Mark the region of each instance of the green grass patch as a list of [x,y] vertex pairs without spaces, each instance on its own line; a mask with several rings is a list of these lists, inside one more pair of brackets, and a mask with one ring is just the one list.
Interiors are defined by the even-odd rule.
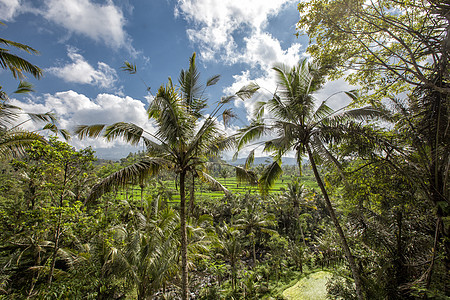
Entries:
[[291,300],[325,300],[327,295],[326,284],[328,280],[332,277],[332,273],[324,271],[318,271],[307,275],[301,279],[293,286],[285,290],[282,294],[286,299]]
[[[296,179],[300,181],[306,188],[317,188],[317,184],[313,178],[309,176],[298,177],[288,176],[282,176],[274,185],[270,190],[270,193],[280,193],[286,190],[289,183]],[[220,183],[228,189],[231,193],[236,194],[257,193],[259,192],[258,187],[249,185],[238,181],[235,177],[231,177],[227,178],[216,178]],[[211,191],[205,183],[201,186],[196,185],[196,197],[204,197],[212,199],[220,199],[224,197],[224,193],[221,191]],[[139,186],[128,186],[128,191],[125,189],[120,190],[117,195],[121,199],[133,199],[139,201],[141,196],[141,192]],[[165,188],[172,192],[172,197],[171,202],[179,202],[180,198],[179,193],[176,187],[174,180],[168,180],[163,182]],[[144,198],[148,193],[144,190]]]

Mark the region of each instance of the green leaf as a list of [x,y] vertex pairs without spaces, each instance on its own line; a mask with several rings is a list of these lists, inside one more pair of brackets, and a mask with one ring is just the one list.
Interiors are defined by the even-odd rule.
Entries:
[[130,74],[135,74],[137,73],[137,69],[136,65],[131,63],[127,61],[125,61],[123,66],[120,68],[124,71],[129,73]]
[[30,83],[25,81],[21,81],[18,86],[18,87],[13,93],[19,94],[26,93],[34,92],[33,87],[34,86]]
[[259,180],[259,186],[261,194],[265,196],[269,193],[270,189],[275,183],[281,175],[283,171],[282,170],[280,161],[274,161],[264,169]]
[[220,75],[215,75],[213,76],[207,80],[206,86],[210,86],[214,85],[219,81],[220,77]]
[[255,149],[253,149],[249,154],[245,162],[244,168],[247,169],[251,168],[251,165],[252,167],[254,161]]
[[101,133],[106,126],[106,124],[96,124],[94,125],[89,125],[91,126],[85,125],[81,125],[76,127],[75,132],[79,139],[83,139],[86,137],[95,138],[99,137]]
[[251,83],[241,88],[236,94],[239,98],[243,100],[251,98],[259,89],[260,87],[255,83]]

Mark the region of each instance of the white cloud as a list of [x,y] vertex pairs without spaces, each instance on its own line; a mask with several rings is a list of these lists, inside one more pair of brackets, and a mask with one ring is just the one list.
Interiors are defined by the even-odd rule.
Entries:
[[283,63],[289,65],[293,65],[299,62],[301,45],[297,43],[292,44],[287,50],[283,50],[279,41],[268,33],[258,33],[244,39],[246,43],[246,47],[243,56],[239,59],[244,62],[245,61],[251,64],[260,66],[264,70],[268,70],[272,67],[274,63]]
[[111,47],[118,48],[122,47],[128,50],[132,56],[139,54],[131,45],[131,39],[124,29],[126,22],[123,12],[120,7],[114,5],[113,1],[109,0],[104,4],[100,4],[92,0],[42,0],[38,1],[32,0],[0,0],[0,20],[13,21],[18,14],[29,12],[34,14],[41,15],[46,19],[66,29],[71,33],[87,36],[95,41],[102,42]]
[[108,1],[104,5],[95,3],[88,0],[45,0],[46,8],[42,13],[45,18],[65,28],[71,32],[84,35],[96,41],[101,41],[112,47],[119,47],[126,46],[128,37],[124,30],[125,20],[123,13],[112,1]]
[[72,48],[68,48],[68,55],[72,62],[64,66],[48,68],[47,71],[56,76],[59,77],[68,82],[95,85],[104,88],[112,88],[117,80],[117,74],[115,70],[105,63],[99,61],[95,70],[84,58],[81,54],[77,53],[76,49]]
[[236,57],[237,45],[239,41],[235,40],[234,35],[244,34],[246,36],[260,33],[266,27],[269,16],[276,16],[286,5],[296,2],[291,0],[250,0],[246,1],[224,0],[217,1],[205,0],[179,0],[175,9],[175,16],[182,17],[186,19],[192,27],[186,30],[190,40],[200,46],[202,58],[206,60],[220,59],[226,62],[233,63],[237,62]]
[[[41,113],[52,111],[58,116],[59,126],[72,132],[77,125],[109,124],[117,122],[131,122],[146,129],[149,133],[156,131],[148,119],[144,103],[130,97],[121,97],[109,94],[98,94],[95,99],[90,99],[84,95],[71,90],[52,94],[45,94],[42,99],[34,99],[27,102],[21,102],[13,98],[11,104],[22,107],[24,111],[30,112]],[[84,148],[91,145],[94,149],[102,149],[102,155],[109,158],[113,157],[117,158],[118,152],[124,155],[136,148],[126,147],[126,142],[120,141],[108,142],[102,139],[86,139],[81,141],[75,137],[69,142],[77,148]],[[38,124],[33,124],[29,122],[24,124],[24,127],[29,130],[36,130],[40,128]]]
[[21,7],[21,1],[17,0],[0,0],[0,9],[1,13],[0,18],[2,20],[9,21],[11,20],[18,14]]
[[257,96],[243,102],[236,101],[235,106],[245,106],[248,120],[253,110],[254,103],[263,98],[268,98],[275,89],[275,75],[271,70],[275,63],[280,63],[291,65],[297,64],[301,57],[301,47],[300,43],[294,43],[283,49],[279,40],[274,36],[267,32],[267,26],[270,18],[276,16],[286,8],[293,8],[296,2],[291,0],[251,0],[247,1],[219,0],[214,1],[206,0],[179,0],[175,10],[175,15],[184,18],[190,26],[187,32],[188,38],[200,48],[200,54],[203,60],[220,60],[224,63],[233,64],[240,63],[249,64],[249,69],[233,77],[235,82],[230,86],[223,89],[224,94],[231,94],[237,91],[243,86],[253,81],[270,92],[257,93]]

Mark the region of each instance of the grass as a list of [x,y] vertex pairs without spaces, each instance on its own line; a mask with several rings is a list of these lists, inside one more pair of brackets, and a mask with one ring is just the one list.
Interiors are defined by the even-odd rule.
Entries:
[[331,278],[332,274],[329,272],[323,271],[320,271],[309,274],[301,279],[293,286],[285,290],[282,294],[286,299],[291,300],[325,300],[327,295],[326,285],[327,281]]

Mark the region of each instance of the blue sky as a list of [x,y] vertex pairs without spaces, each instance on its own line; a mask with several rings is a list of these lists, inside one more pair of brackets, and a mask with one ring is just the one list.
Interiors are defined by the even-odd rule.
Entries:
[[[298,18],[297,1],[283,0],[135,0],[0,0],[0,19],[6,26],[0,26],[0,37],[27,44],[39,51],[41,55],[33,56],[14,51],[45,70],[42,80],[26,79],[34,84],[35,92],[30,95],[21,96],[11,95],[12,102],[31,112],[54,111],[58,116],[61,127],[71,130],[81,124],[111,123],[120,121],[133,122],[152,131],[153,127],[144,114],[151,97],[139,77],[124,73],[120,69],[125,59],[137,65],[140,77],[155,91],[171,77],[176,80],[181,69],[187,67],[189,58],[193,52],[197,52],[197,64],[204,80],[216,74],[222,75],[219,83],[208,91],[211,107],[220,97],[233,93],[251,80],[270,91],[276,90],[271,67],[278,62],[292,65],[302,58],[308,41],[305,36],[299,38],[295,36]],[[117,159],[135,150],[119,141],[111,143],[101,140],[79,140],[75,137],[70,143],[79,148],[91,145],[100,157]],[[234,102],[234,108],[244,123],[251,111],[254,99],[243,103]],[[13,91],[18,83],[6,70],[0,70],[1,85],[5,91]],[[320,99],[337,90],[349,90],[348,86],[341,81],[327,85]],[[226,131],[232,133],[241,125],[238,121]],[[338,107],[344,103],[344,99],[336,98],[333,106]],[[35,125],[27,123],[28,129],[33,130]]]

